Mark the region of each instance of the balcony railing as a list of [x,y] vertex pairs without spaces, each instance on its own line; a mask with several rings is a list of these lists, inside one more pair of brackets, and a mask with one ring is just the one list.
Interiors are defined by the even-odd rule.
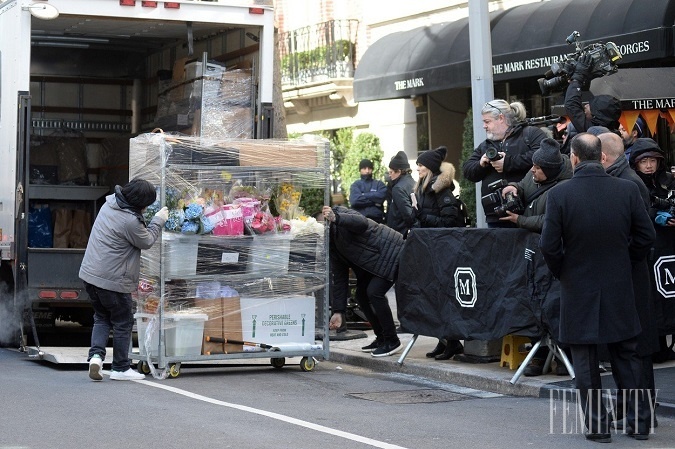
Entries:
[[354,19],[347,20],[334,20],[294,30],[284,33],[280,36],[280,50],[282,87],[290,87],[337,78],[353,78],[355,49],[358,21]]

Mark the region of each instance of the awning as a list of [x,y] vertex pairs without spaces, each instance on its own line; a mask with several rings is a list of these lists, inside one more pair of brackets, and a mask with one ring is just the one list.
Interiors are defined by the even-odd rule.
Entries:
[[[574,31],[579,31],[584,43],[611,41],[618,45],[624,56],[622,64],[673,56],[673,24],[675,20],[675,0],[553,0],[516,7],[493,13],[491,19],[494,81],[541,76],[556,61],[575,49],[565,43],[565,38]],[[387,35],[371,45],[360,60],[354,76],[354,95],[356,101],[364,101],[405,97],[458,87],[471,87],[468,18],[460,20]]]

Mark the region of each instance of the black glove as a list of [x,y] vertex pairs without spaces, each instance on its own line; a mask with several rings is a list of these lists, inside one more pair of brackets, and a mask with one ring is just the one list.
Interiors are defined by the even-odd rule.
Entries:
[[593,62],[592,58],[589,54],[585,54],[579,58],[576,64],[574,73],[571,77],[572,81],[573,80],[579,81],[581,84],[585,84],[586,82],[591,80],[591,69]]

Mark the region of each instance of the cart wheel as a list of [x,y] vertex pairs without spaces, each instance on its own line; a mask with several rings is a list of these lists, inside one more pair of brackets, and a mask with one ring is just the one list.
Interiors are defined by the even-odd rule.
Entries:
[[315,366],[315,362],[313,357],[302,357],[301,361],[300,362],[300,367],[302,371],[308,372],[313,370]]
[[283,357],[279,357],[281,358],[271,358],[270,361],[271,365],[275,368],[280,369],[284,367],[285,363],[285,358]]
[[169,369],[169,376],[172,378],[177,378],[180,374],[180,365],[178,364],[170,364]]
[[140,373],[145,374],[149,374],[150,372],[150,368],[147,362],[143,361],[139,361],[137,365],[137,371]]

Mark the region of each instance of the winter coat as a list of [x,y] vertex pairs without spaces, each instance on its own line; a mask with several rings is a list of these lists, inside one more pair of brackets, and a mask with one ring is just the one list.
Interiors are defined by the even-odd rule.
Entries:
[[97,216],[91,232],[79,273],[79,277],[84,281],[99,288],[122,293],[130,293],[137,290],[139,278],[141,250],[147,250],[153,245],[159,236],[164,223],[162,218],[156,217],[146,226],[141,216],[129,209],[120,208],[114,194],[110,194],[106,199]]
[[382,181],[371,179],[360,179],[356,181],[351,185],[350,190],[349,202],[352,209],[357,211],[368,218],[372,219],[378,223],[382,223],[384,219],[384,209],[383,205],[386,198],[386,194],[387,190],[386,186]]
[[522,201],[525,206],[524,212],[518,216],[517,221],[518,227],[534,232],[540,233],[543,226],[544,216],[546,208],[546,201],[549,189],[566,181],[572,177],[572,167],[568,156],[562,155],[564,162],[564,167],[556,178],[544,182],[540,184],[536,183],[529,172],[519,183],[509,183],[517,188],[517,192]]
[[412,226],[414,221],[413,216],[412,203],[410,194],[413,193],[415,182],[410,173],[405,173],[395,180],[390,182],[388,188],[388,198],[386,218],[386,225],[404,235]]
[[335,250],[350,266],[354,266],[393,283],[397,274],[399,261],[399,253],[403,245],[404,240],[401,234],[385,225],[376,223],[357,212],[337,205],[333,210],[337,219],[330,225],[331,250]]
[[421,192],[421,185],[415,193],[417,201],[417,210],[412,209],[415,213],[415,221],[413,227],[422,228],[443,228],[460,226],[464,226],[463,216],[460,210],[460,204],[458,199],[454,195],[454,184],[455,168],[450,162],[442,162],[440,169],[440,173],[432,178],[425,189]]
[[631,182],[609,176],[599,162],[585,161],[576,166],[572,179],[549,191],[544,224],[540,241],[540,250],[553,275],[559,279],[561,287],[559,341],[568,344],[601,344],[622,341],[638,335],[641,330],[637,315],[631,276],[632,263],[644,260],[656,236],[637,187]]
[[[464,163],[462,169],[465,178],[473,182],[481,182],[481,196],[485,196],[492,192],[487,185],[502,178],[509,182],[518,182],[525,176],[532,166],[532,155],[540,147],[540,143],[546,136],[539,128],[522,124],[516,124],[502,141],[486,140],[481,143]],[[506,153],[504,160],[504,171],[500,174],[489,164],[485,167],[480,166],[480,160],[489,148],[494,148],[498,151]],[[497,216],[486,216],[488,222],[500,222]]]
[[[632,267],[632,273],[633,289],[636,307],[642,331],[638,337],[638,352],[642,357],[647,356],[659,350],[658,336],[654,301],[651,289],[649,261],[645,260],[638,263],[634,263]],[[645,185],[633,169],[629,167],[628,160],[624,157],[620,157],[604,171],[611,176],[631,181],[638,186],[646,211],[650,208],[649,192]]]

